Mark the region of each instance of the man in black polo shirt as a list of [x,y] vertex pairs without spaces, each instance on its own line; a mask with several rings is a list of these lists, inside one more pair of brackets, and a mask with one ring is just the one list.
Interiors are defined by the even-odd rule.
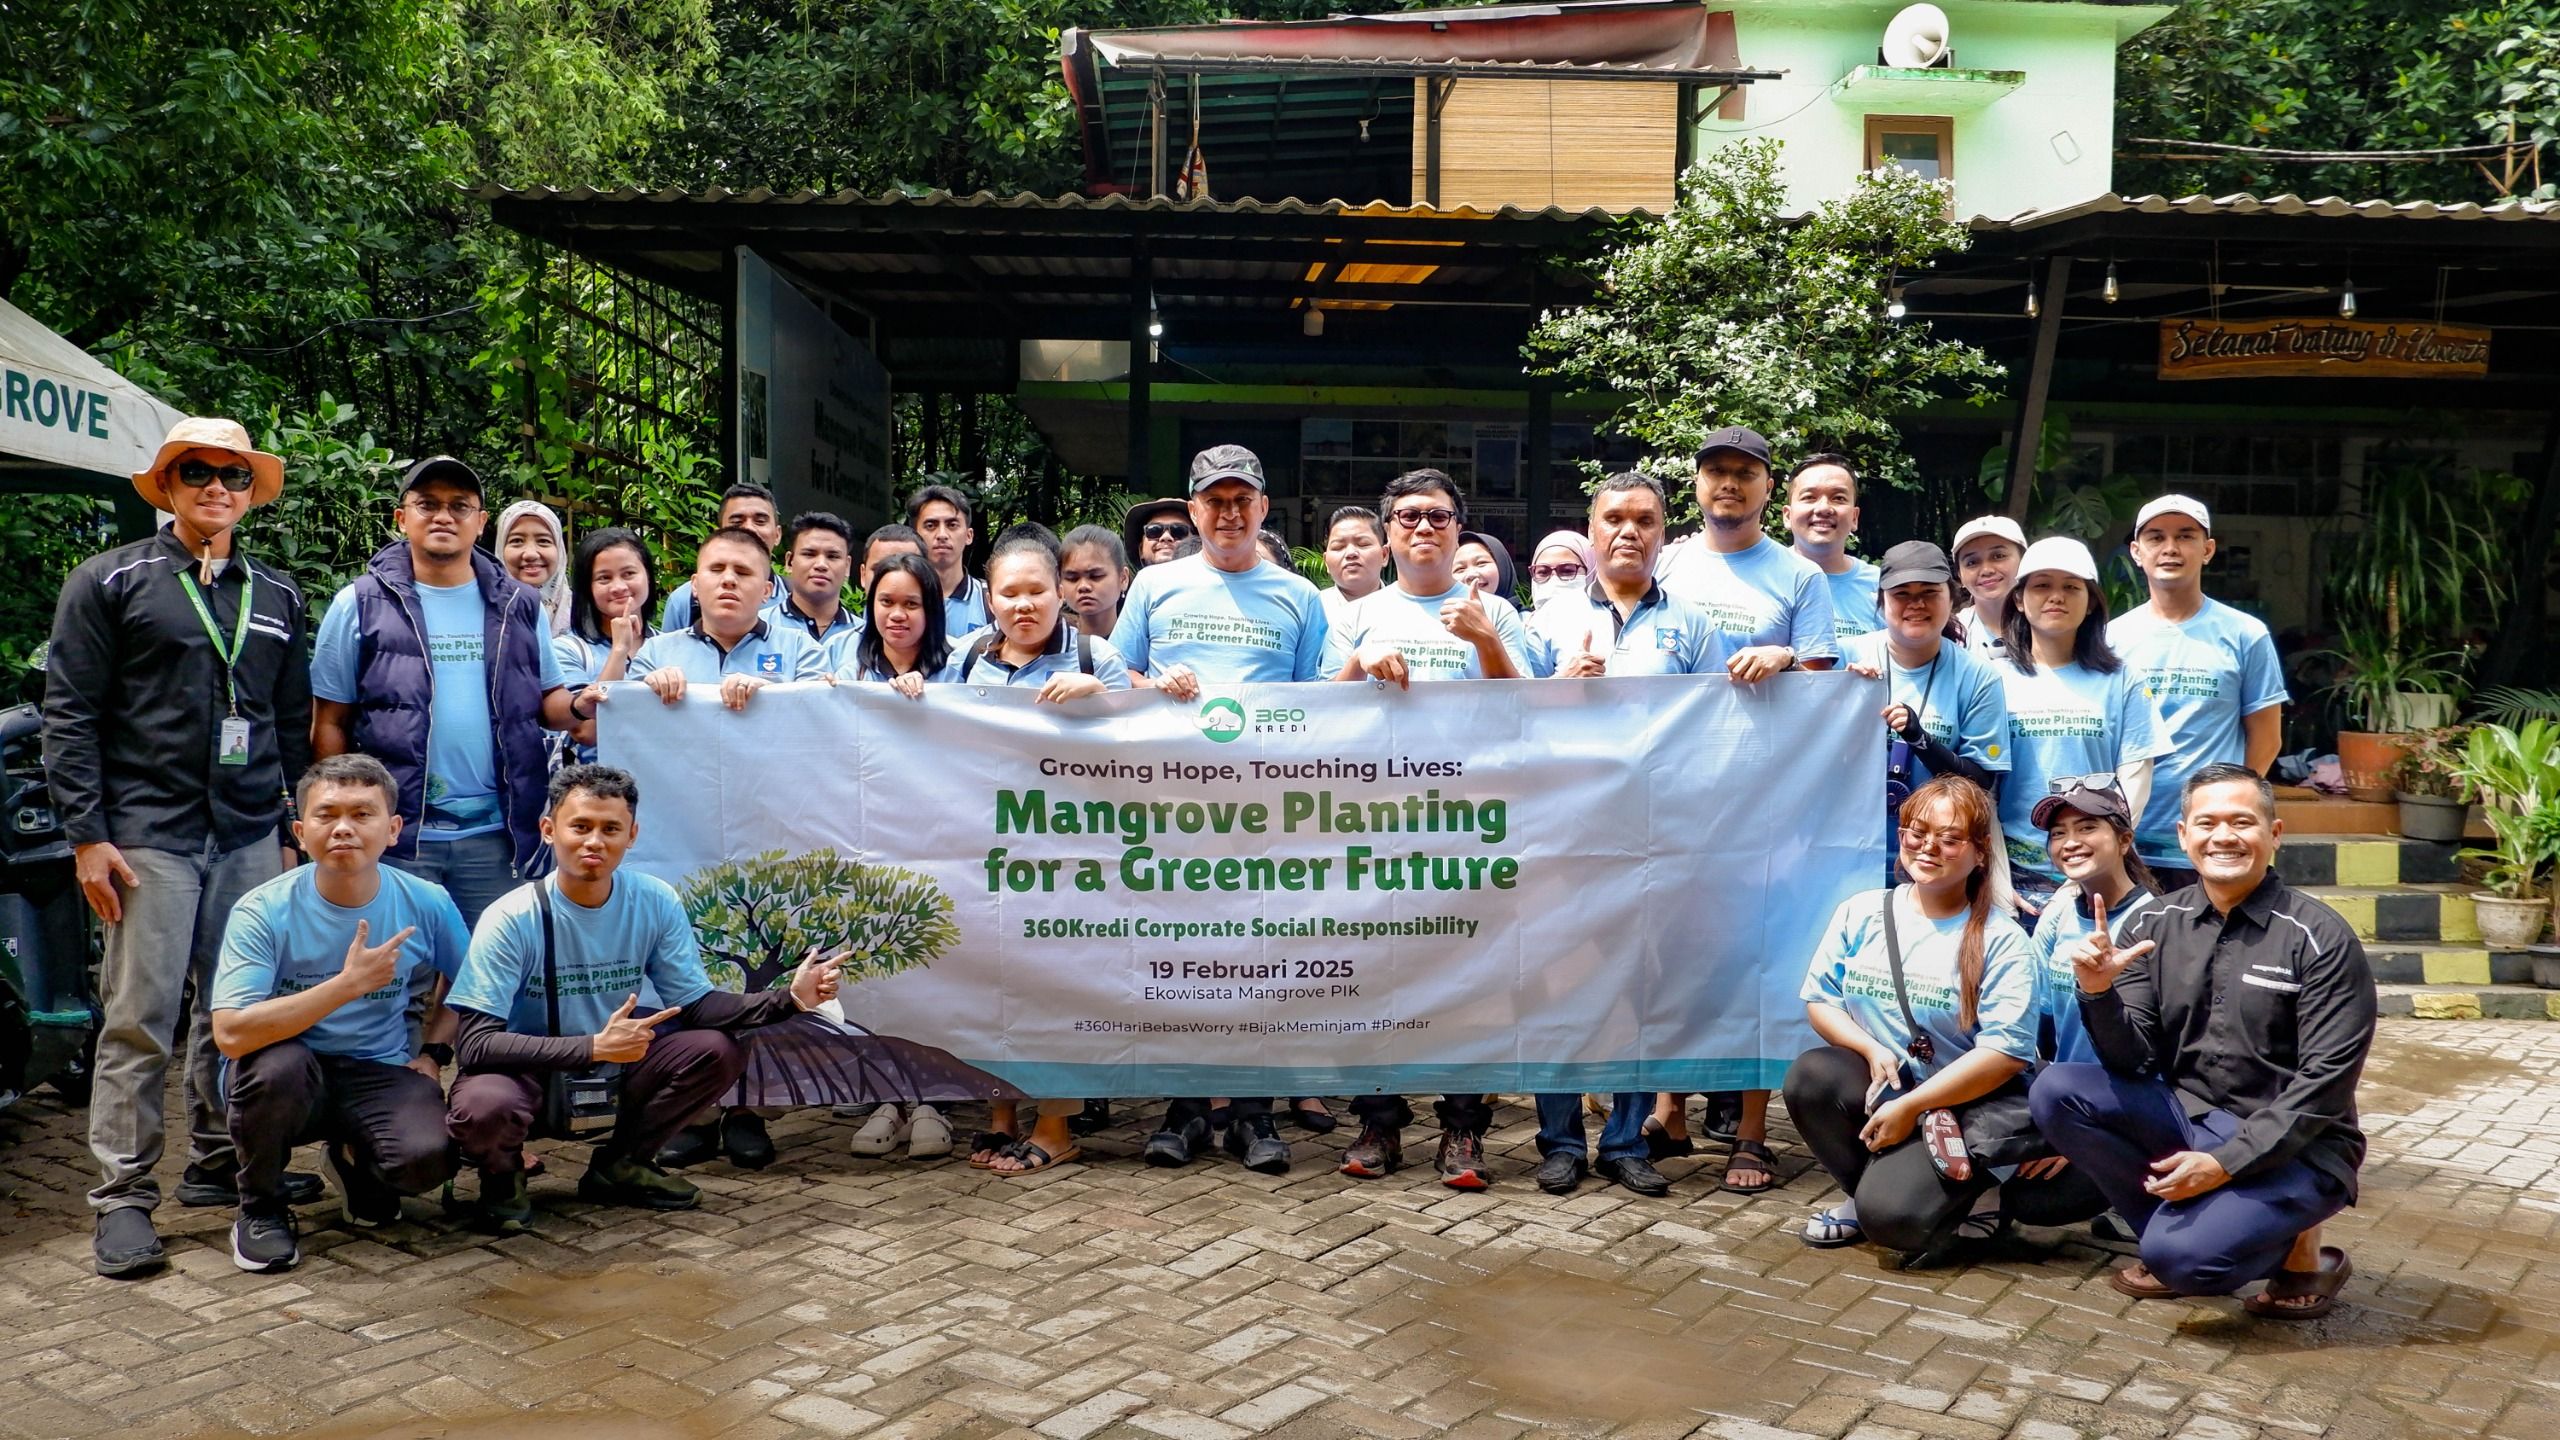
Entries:
[[2121,945],[2099,928],[2071,953],[2083,1019],[2103,1064],[2053,1064],[2036,1079],[2030,1100],[2037,1125],[2064,1155],[2081,1167],[2141,1237],[2141,1261],[2111,1276],[2113,1288],[2137,1298],[2227,1294],[2262,1278],[2268,1285],[2246,1308],[2270,1318],[2309,1319],[2327,1313],[2352,1269],[2343,1250],[2319,1245],[2320,1223],[2354,1201],[2365,1141],[2357,1125],[2355,1090],[2374,1034],[2377,1005],[2368,959],[2348,923],[2322,903],[2289,887],[2269,869],[2282,832],[2268,782],[2243,766],[2216,763],[2199,769],[2183,786],[2179,840],[2201,883],[2168,895],[2130,926]]
[[[103,1004],[88,1141],[104,1173],[89,1197],[97,1216],[93,1257],[98,1274],[129,1277],[162,1267],[166,1255],[149,1217],[161,1198],[153,1170],[163,1153],[165,1076],[191,976],[194,981],[184,1072],[190,1155],[177,1195],[189,1207],[236,1204],[238,1160],[227,1129],[207,1001],[226,917],[238,899],[280,872],[286,792],[311,762],[306,600],[291,579],[243,551],[233,533],[251,509],[275,500],[283,485],[282,460],[254,449],[244,428],[229,419],[186,419],[173,428],[149,469],[132,477],[139,494],[171,519],[156,535],[95,556],[70,573],[59,596],[45,681],[43,748],[53,804],[74,847],[77,880],[106,930],[99,982]],[[321,1193],[316,1175],[286,1175],[284,1198],[302,1204]]]

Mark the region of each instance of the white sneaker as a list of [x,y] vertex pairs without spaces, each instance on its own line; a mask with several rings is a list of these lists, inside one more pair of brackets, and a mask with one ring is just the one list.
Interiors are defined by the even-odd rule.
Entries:
[[954,1150],[954,1131],[935,1107],[929,1104],[915,1105],[909,1117],[910,1132],[908,1154],[910,1159],[928,1159],[948,1156]]
[[910,1123],[902,1114],[902,1107],[895,1103],[883,1103],[870,1111],[868,1119],[857,1131],[849,1145],[854,1155],[876,1157],[889,1155],[908,1136]]

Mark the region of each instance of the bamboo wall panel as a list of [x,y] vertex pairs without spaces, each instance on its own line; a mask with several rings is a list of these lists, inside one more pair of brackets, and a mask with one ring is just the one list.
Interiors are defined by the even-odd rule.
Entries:
[[[1459,80],[1442,110],[1440,202],[1443,208],[1559,205],[1571,209],[1590,208],[1668,210],[1673,202],[1678,142],[1678,86],[1667,84],[1561,82],[1542,80]],[[1427,82],[1417,81],[1413,179],[1415,202],[1427,196]]]

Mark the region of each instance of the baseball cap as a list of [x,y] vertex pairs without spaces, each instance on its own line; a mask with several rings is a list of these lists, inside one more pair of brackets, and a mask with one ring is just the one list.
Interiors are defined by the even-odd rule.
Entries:
[[2192,519],[2209,534],[2212,529],[2212,521],[2207,507],[2201,502],[2187,496],[2173,493],[2157,497],[2141,507],[2134,525],[2135,534],[2162,514],[2184,515]]
[[1243,446],[1230,444],[1210,447],[1195,455],[1189,471],[1188,493],[1196,494],[1220,480],[1234,479],[1248,483],[1258,490],[1267,490],[1262,463],[1254,452]]
[[2130,822],[2130,813],[2126,798],[2121,791],[2114,788],[2076,785],[2057,793],[2047,795],[2036,803],[2031,813],[2031,823],[2038,829],[2049,829],[2060,811],[2067,808],[2092,817]]
[[1880,561],[1878,581],[1879,590],[1888,591],[1899,585],[1911,583],[1945,583],[1953,579],[1953,571],[1945,553],[1933,543],[1915,540],[1902,542],[1888,549]]
[[2029,546],[2019,564],[2017,574],[2020,582],[2040,571],[2055,571],[2073,576],[2093,585],[2099,581],[2095,559],[2083,541],[2061,536],[2049,536]]
[[475,493],[483,493],[482,479],[467,464],[450,456],[438,455],[420,460],[411,465],[402,477],[399,492],[402,496],[429,483],[445,483],[465,488]]
[[1771,464],[1770,448],[1767,441],[1755,431],[1744,427],[1727,427],[1716,430],[1704,438],[1696,454],[1696,463],[1702,465],[1710,454],[1719,450],[1732,450],[1757,460],[1765,467]]
[[2013,520],[2003,515],[1990,515],[1968,521],[1959,528],[1946,552],[1951,556],[1958,556],[1971,539],[1987,536],[2002,539],[2023,550],[2028,545],[2022,528]]

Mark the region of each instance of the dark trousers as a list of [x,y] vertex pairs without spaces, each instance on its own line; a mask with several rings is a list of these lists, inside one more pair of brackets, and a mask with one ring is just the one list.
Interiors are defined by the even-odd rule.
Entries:
[[[1979,1166],[1970,1180],[1955,1182],[1939,1174],[1917,1132],[1881,1152],[1870,1151],[1859,1136],[1868,1118],[1864,1100],[1870,1077],[1866,1060],[1846,1048],[1827,1045],[1804,1053],[1790,1067],[1782,1088],[1786,1107],[1805,1144],[1832,1179],[1855,1201],[1859,1224],[1869,1238],[1890,1249],[1915,1252],[1940,1249],[1949,1243],[1979,1196],[1997,1182]],[[2007,1182],[2001,1196],[2005,1213],[2022,1223],[2053,1226],[2091,1219],[2106,1205],[2076,1164],[2055,1177]]]
[[2223,1295],[2274,1273],[2299,1235],[2344,1208],[2347,1199],[2337,1181],[2297,1160],[2180,1202],[2162,1202],[2142,1188],[2152,1162],[2182,1151],[2210,1151],[2232,1138],[2238,1118],[2217,1108],[2190,1120],[2172,1087],[2157,1078],[2123,1076],[2096,1064],[2054,1064],[2037,1077],[2031,1092],[2031,1110],[2040,1129],[2091,1180],[2139,1235],[2142,1263],[2158,1280],[2185,1295]]
[[[642,1059],[624,1070],[616,1123],[596,1148],[593,1164],[633,1155],[644,1160],[656,1155],[692,1117],[732,1087],[748,1063],[745,1046],[727,1033],[713,1030],[683,1030],[658,1035]],[[541,1107],[544,1077],[536,1073],[468,1072],[457,1078],[446,1117],[464,1160],[487,1177],[507,1178],[521,1168],[521,1151]]]
[[[1447,1095],[1433,1104],[1434,1114],[1444,1129],[1480,1134],[1489,1129],[1494,1110],[1487,1095]],[[1350,1097],[1348,1109],[1364,1125],[1375,1125],[1398,1129],[1412,1122],[1415,1116],[1409,1100],[1401,1095],[1368,1094]]]
[[232,1063],[228,1089],[228,1123],[240,1160],[238,1183],[244,1208],[279,1208],[287,1157],[295,1145],[320,1141],[351,1146],[355,1162],[350,1180],[399,1194],[416,1195],[435,1189],[454,1173],[453,1147],[445,1125],[443,1092],[438,1082],[406,1066],[316,1053],[298,1038],[278,1042]]

